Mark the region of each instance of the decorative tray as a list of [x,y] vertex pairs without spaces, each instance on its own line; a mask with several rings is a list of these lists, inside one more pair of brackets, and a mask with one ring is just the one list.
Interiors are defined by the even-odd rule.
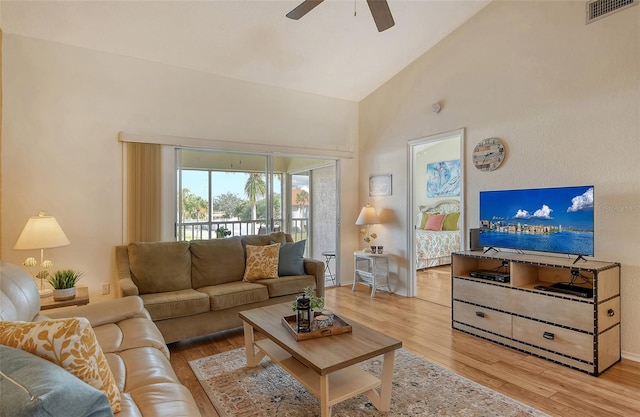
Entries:
[[[298,341],[348,333],[352,333],[352,326],[347,323],[341,318],[336,315],[333,316],[333,324],[329,326],[316,329],[309,332],[299,333],[297,331],[297,326],[296,315],[282,317],[282,323],[293,337]],[[322,313],[315,313],[314,317],[321,314]]]

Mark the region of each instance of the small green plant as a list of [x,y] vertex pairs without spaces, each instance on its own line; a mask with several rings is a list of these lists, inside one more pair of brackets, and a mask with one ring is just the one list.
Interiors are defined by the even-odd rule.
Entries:
[[49,284],[55,289],[65,289],[74,287],[77,282],[79,281],[83,274],[84,273],[70,269],[66,270],[60,270],[55,272],[55,274],[51,275],[48,279]]
[[[310,306],[312,310],[321,310],[324,306],[324,297],[320,297],[316,296],[315,289],[311,286],[309,286],[304,289],[304,295],[310,299]],[[297,310],[296,301],[294,300],[291,308],[295,311]]]
[[216,237],[219,238],[223,238],[231,235],[231,231],[227,228],[223,226],[220,226],[216,231]]

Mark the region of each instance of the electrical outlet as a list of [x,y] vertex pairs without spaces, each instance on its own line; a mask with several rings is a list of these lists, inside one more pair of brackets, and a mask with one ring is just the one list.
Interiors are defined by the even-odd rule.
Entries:
[[110,285],[109,283],[105,283],[103,284],[102,285],[102,295],[109,295],[110,293]]

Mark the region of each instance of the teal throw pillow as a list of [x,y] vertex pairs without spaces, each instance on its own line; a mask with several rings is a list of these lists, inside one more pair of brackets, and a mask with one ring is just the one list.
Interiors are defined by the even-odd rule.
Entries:
[[42,417],[46,416],[63,417],[75,416],[98,417],[113,417],[111,405],[105,393],[89,385],[59,366],[37,356],[22,350],[0,345],[0,416],[25,417]]
[[301,241],[290,243],[281,244],[279,255],[278,272],[278,276],[288,276],[305,275],[304,264],[304,252],[306,240],[301,240]]

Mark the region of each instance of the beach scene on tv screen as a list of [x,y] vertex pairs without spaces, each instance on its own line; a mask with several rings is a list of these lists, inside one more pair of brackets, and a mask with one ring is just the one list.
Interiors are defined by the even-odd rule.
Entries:
[[592,256],[594,252],[594,207],[593,186],[568,187],[488,191],[480,191],[480,245],[487,247],[515,249]]

